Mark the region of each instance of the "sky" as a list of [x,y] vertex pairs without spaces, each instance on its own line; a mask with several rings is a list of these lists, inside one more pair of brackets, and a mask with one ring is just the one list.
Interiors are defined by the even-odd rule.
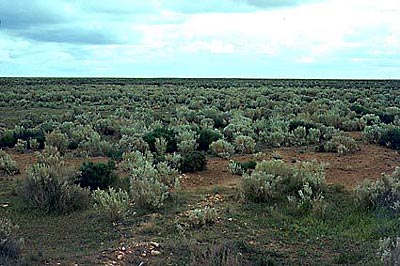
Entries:
[[77,77],[217,77],[258,78],[325,78],[400,79],[400,5],[397,0],[203,0],[199,1],[185,0],[31,0],[0,0],[0,76]]

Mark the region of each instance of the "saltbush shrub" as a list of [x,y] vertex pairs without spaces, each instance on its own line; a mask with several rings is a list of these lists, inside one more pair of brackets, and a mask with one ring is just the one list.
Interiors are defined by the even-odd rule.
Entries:
[[48,134],[46,134],[46,145],[48,145],[53,146],[57,148],[61,154],[64,154],[68,147],[69,143],[68,137],[60,131],[59,130],[55,130]]
[[143,136],[143,140],[148,143],[149,147],[152,152],[157,152],[156,147],[155,142],[156,144],[156,139],[164,138],[167,142],[166,152],[171,153],[177,151],[177,144],[176,137],[174,131],[165,127],[158,127],[153,130],[153,131],[148,133]]
[[256,202],[268,202],[278,200],[283,200],[298,201],[303,207],[306,200],[310,206],[314,201],[322,199],[322,191],[325,181],[324,165],[314,161],[308,162],[301,162],[294,165],[289,165],[280,160],[273,160],[259,162],[254,171],[250,174],[244,174],[241,185],[241,191],[245,199]]
[[228,142],[224,140],[221,139],[211,143],[210,146],[211,150],[215,155],[223,158],[227,158],[234,154],[234,149],[233,145]]
[[84,162],[80,168],[81,173],[75,183],[80,185],[82,187],[87,187],[93,190],[98,188],[102,189],[106,189],[114,183],[118,176],[114,173],[115,167],[115,161],[109,161],[106,163],[102,163]]
[[78,173],[66,167],[59,157],[52,155],[52,158],[43,159],[38,163],[31,166],[27,172],[27,177],[22,184],[21,194],[24,199],[31,207],[42,211],[48,213],[52,212],[62,214],[69,213],[81,209],[86,208],[89,202],[89,191],[73,184],[72,181]]
[[383,174],[381,178],[373,182],[367,181],[363,184],[357,187],[356,190],[357,200],[360,206],[361,207],[370,210],[378,210],[383,209],[395,213],[400,213],[400,168],[398,167],[391,175]]
[[218,140],[222,138],[222,134],[217,130],[211,129],[203,129],[199,131],[198,145],[199,143],[198,149],[207,152],[209,149],[209,147],[211,143]]
[[183,154],[181,163],[179,168],[182,173],[193,172],[202,171],[206,169],[207,161],[206,155],[202,152],[198,151],[194,151]]
[[342,134],[335,134],[330,140],[326,141],[323,145],[323,150],[319,150],[321,151],[330,152],[335,152],[341,154],[346,154],[353,153],[359,150],[359,147],[355,140],[352,137],[346,136]]
[[240,135],[236,137],[234,143],[235,149],[238,153],[245,154],[251,154],[255,152],[256,141],[252,138],[253,137]]
[[4,217],[0,217],[0,265],[17,265],[20,256],[21,250],[21,241],[17,241],[15,234],[18,227],[14,224],[13,224],[11,220]]
[[94,207],[99,213],[103,215],[109,220],[113,222],[124,219],[127,216],[129,207],[129,196],[127,192],[120,189],[118,191],[113,188],[110,188],[107,190],[95,189],[97,190],[93,191],[92,196],[95,202]]
[[15,175],[19,173],[19,169],[15,160],[12,159],[10,155],[8,155],[5,151],[1,150],[0,151],[0,171],[2,171],[9,175]]

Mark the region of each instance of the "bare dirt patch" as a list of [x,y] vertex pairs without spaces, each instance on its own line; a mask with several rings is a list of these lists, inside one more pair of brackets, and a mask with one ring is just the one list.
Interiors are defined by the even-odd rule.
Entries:
[[[340,184],[350,189],[360,184],[365,180],[376,180],[384,173],[391,174],[397,166],[400,166],[400,157],[399,152],[392,150],[388,148],[369,144],[360,144],[360,150],[353,154],[344,155],[340,155],[336,153],[324,153],[306,150],[299,148],[282,148],[273,150],[281,155],[284,162],[292,163],[297,161],[314,160],[321,162],[327,163],[326,170],[326,180],[328,184]],[[230,187],[236,187],[240,181],[240,177],[231,174],[228,169],[229,160],[218,158],[209,158],[206,171],[195,173],[186,174],[186,176],[182,182],[184,188],[191,189],[198,187],[211,187],[215,186]],[[253,156],[240,156],[232,159],[239,161],[250,160]],[[265,159],[270,159],[273,151],[268,151]]]

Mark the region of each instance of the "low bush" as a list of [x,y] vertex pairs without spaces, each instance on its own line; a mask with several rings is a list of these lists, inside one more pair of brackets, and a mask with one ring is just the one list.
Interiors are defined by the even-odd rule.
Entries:
[[[232,266],[247,265],[251,265],[244,262],[242,258],[242,253],[238,252],[238,248],[233,244],[229,242],[222,242],[218,243],[213,243],[206,246],[207,247],[202,249],[197,245],[191,252],[191,259],[190,266],[206,266],[210,265],[221,266]],[[259,265],[264,265],[263,263]]]
[[359,147],[355,140],[351,137],[340,134],[335,134],[332,138],[324,143],[321,151],[329,152],[333,152],[341,154],[348,154],[353,153],[359,150]]
[[169,167],[167,163],[160,163],[155,166],[150,161],[144,161],[143,164],[131,170],[130,187],[130,192],[134,203],[140,207],[147,209],[159,209],[164,205],[164,201],[169,197],[170,190],[179,186],[179,176],[177,171]]
[[395,238],[393,239],[389,237],[380,240],[380,244],[378,252],[378,254],[380,257],[385,266],[395,266],[400,265],[400,237]]
[[114,173],[115,167],[115,161],[109,161],[106,163],[102,163],[84,162],[80,168],[81,173],[75,183],[80,185],[82,187],[89,187],[92,191],[98,188],[102,189],[106,189],[114,183],[118,176]]
[[0,151],[0,171],[2,171],[9,175],[15,175],[19,173],[20,172],[18,167],[16,161],[12,159],[10,155],[8,155],[5,151],[1,150]]
[[230,166],[228,166],[231,173],[235,175],[241,175],[244,173],[249,172],[249,170],[254,170],[257,164],[255,161],[249,160],[251,161],[238,162],[231,160],[230,159],[229,165]]
[[159,128],[155,128],[152,132],[148,133],[143,136],[143,140],[149,145],[150,149],[152,152],[156,152],[156,139],[164,138],[165,139],[167,143],[166,148],[166,152],[171,153],[177,151],[177,142],[175,134],[173,130],[165,127],[157,127]]
[[28,146],[28,142],[24,140],[20,139],[18,139],[16,145],[15,143],[15,148],[18,153],[25,153],[27,150]]
[[46,145],[48,145],[53,146],[57,148],[61,154],[64,154],[68,147],[69,143],[68,137],[60,131],[59,130],[55,130],[48,134],[46,134]]
[[17,265],[20,257],[21,249],[21,242],[16,239],[15,233],[18,227],[12,223],[9,219],[0,216],[0,265]]
[[182,173],[193,172],[202,171],[206,169],[207,161],[206,155],[202,152],[198,151],[193,151],[183,155],[182,158],[181,164],[179,169]]
[[129,196],[127,192],[120,189],[118,191],[113,189],[112,187],[107,190],[103,190],[97,189],[93,191],[92,196],[95,202],[94,207],[99,213],[103,215],[109,220],[113,222],[124,219],[127,215],[129,207]]
[[251,154],[255,152],[256,141],[252,138],[253,137],[240,135],[236,137],[234,142],[235,148],[238,153],[245,154]]
[[210,147],[214,155],[224,158],[227,158],[234,154],[234,147],[228,142],[224,140],[220,139],[210,144]]
[[58,158],[54,156],[51,158],[42,158],[40,162],[31,166],[27,172],[27,177],[22,184],[21,194],[24,199],[31,207],[47,213],[54,212],[52,213],[66,214],[77,210],[86,208],[88,205],[90,192],[87,190],[73,184],[72,181],[78,173],[64,166],[64,163]]
[[391,175],[383,174],[381,178],[373,182],[368,181],[362,185],[357,187],[356,190],[357,200],[360,206],[368,210],[379,210],[383,209],[390,212],[395,213],[400,213],[400,168],[398,167]]
[[301,162],[294,165],[289,165],[280,160],[273,160],[259,162],[254,171],[250,174],[244,174],[241,185],[241,191],[245,199],[256,202],[269,202],[279,200],[284,200],[295,201],[304,207],[304,205],[312,205],[313,201],[316,201],[322,198],[322,191],[325,181],[324,165],[314,161],[308,162]]
[[198,149],[206,152],[208,151],[211,143],[216,141],[222,138],[223,137],[221,133],[217,130],[211,129],[206,128],[208,129],[203,129],[199,131],[198,145],[199,143]]
[[199,228],[209,224],[212,224],[216,222],[220,219],[219,215],[216,209],[206,206],[203,208],[199,208],[191,210],[186,211],[182,213],[177,217],[175,222],[178,228],[183,230],[186,229]]
[[384,145],[385,145],[392,148],[392,149],[399,150],[400,148],[400,129],[399,127],[389,126],[383,133],[379,141],[379,144]]

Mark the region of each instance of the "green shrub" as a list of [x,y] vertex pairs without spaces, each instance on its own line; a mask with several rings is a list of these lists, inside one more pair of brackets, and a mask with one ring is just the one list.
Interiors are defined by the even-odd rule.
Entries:
[[0,265],[17,265],[20,256],[21,250],[21,242],[16,239],[15,233],[18,227],[12,223],[9,219],[0,216]]
[[179,186],[179,175],[177,171],[170,168],[166,162],[160,163],[155,166],[150,161],[144,161],[143,164],[131,170],[130,187],[131,196],[135,204],[142,208],[151,209],[158,209],[162,207],[166,199],[168,198],[170,190]]
[[387,237],[380,240],[380,244],[378,252],[378,254],[380,257],[385,266],[396,266],[400,265],[400,237],[397,237],[393,239],[389,237]]
[[222,138],[222,134],[217,130],[209,129],[203,129],[199,131],[198,145],[199,143],[198,149],[207,152],[209,149],[209,147],[211,143],[218,140]]
[[218,156],[223,158],[227,158],[234,154],[234,147],[228,142],[224,140],[220,139],[210,144],[210,147],[213,153]]
[[243,173],[243,170],[240,163],[232,160],[230,160],[228,166],[228,168],[231,174],[236,175],[240,175],[240,177]]
[[6,174],[11,175],[15,175],[19,173],[20,172],[18,167],[17,166],[16,161],[12,159],[10,155],[8,155],[5,151],[1,150],[0,151],[0,171],[4,171]]
[[[216,266],[231,266],[250,265],[254,263],[245,263],[242,258],[243,255],[239,252],[239,250],[233,243],[227,242],[218,242],[209,244],[204,248],[198,245],[191,251],[191,259],[190,266],[207,266],[211,265]],[[269,263],[256,263],[253,265],[270,265]]]
[[40,162],[31,166],[27,172],[27,177],[24,181],[21,191],[21,194],[24,199],[31,207],[48,213],[52,212],[62,214],[69,213],[81,209],[86,208],[89,202],[89,191],[73,184],[71,180],[76,176],[76,173],[70,169],[65,167],[63,162],[55,157],[50,159],[46,159],[48,163]]
[[25,153],[28,147],[28,145],[27,141],[20,139],[18,139],[16,144],[15,147],[16,151],[19,153]]
[[323,150],[321,151],[330,152],[335,152],[341,154],[346,154],[353,153],[359,150],[359,147],[354,139],[351,137],[340,134],[335,134],[330,140],[326,141],[323,145]]
[[238,153],[245,154],[251,154],[255,152],[256,141],[252,138],[253,137],[240,135],[236,137],[234,142],[235,148]]
[[185,229],[195,228],[199,228],[209,224],[212,224],[216,222],[220,219],[219,215],[216,209],[206,206],[203,208],[199,208],[187,211],[183,213],[176,219],[176,223],[178,227]]
[[182,154],[188,153],[192,152],[196,150],[198,146],[197,139],[198,137],[195,132],[188,130],[184,130],[178,133],[178,141],[177,145],[178,151]]
[[120,220],[126,217],[128,212],[129,206],[129,197],[127,192],[120,189],[118,191],[113,189],[112,187],[107,190],[103,190],[97,189],[93,191],[92,196],[95,202],[94,207],[99,213],[107,217],[107,219],[113,222]]
[[102,163],[84,162],[80,168],[81,173],[78,179],[75,183],[78,184],[82,187],[88,187],[92,190],[99,188],[101,189],[105,189],[112,185],[117,178],[116,174],[114,173],[115,167],[115,161],[109,161],[106,163]]
[[182,173],[193,172],[202,171],[206,169],[207,161],[206,155],[202,152],[198,151],[194,151],[183,154],[181,163],[180,168],[179,168]]
[[166,152],[171,153],[177,151],[177,143],[174,131],[165,127],[157,127],[159,128],[155,128],[152,132],[148,133],[143,136],[143,140],[149,145],[150,149],[153,152],[157,152],[155,143],[157,138],[164,138],[167,142]]
[[391,126],[392,127],[388,127],[383,133],[381,137],[379,142],[381,145],[385,145],[391,147],[391,148],[396,150],[400,150],[400,128]]
[[310,162],[302,162],[292,165],[285,164],[282,160],[272,160],[259,162],[254,171],[250,174],[244,174],[241,185],[241,191],[245,199],[256,202],[268,202],[276,200],[283,200],[296,201],[303,206],[306,200],[311,206],[313,202],[322,198],[322,191],[325,181],[324,166],[314,161]]
[[64,154],[68,147],[69,143],[68,137],[60,131],[59,130],[55,130],[48,134],[46,134],[46,145],[48,145],[53,146],[57,148],[61,154]]
[[390,212],[400,213],[400,169],[399,167],[390,175],[383,174],[381,178],[374,182],[368,181],[361,185],[356,188],[357,200],[361,207],[370,210],[377,210],[384,209]]
[[0,147],[7,147],[11,148],[14,147],[17,142],[17,138],[14,137],[13,132],[9,130],[10,131],[5,131],[2,136],[0,140]]

